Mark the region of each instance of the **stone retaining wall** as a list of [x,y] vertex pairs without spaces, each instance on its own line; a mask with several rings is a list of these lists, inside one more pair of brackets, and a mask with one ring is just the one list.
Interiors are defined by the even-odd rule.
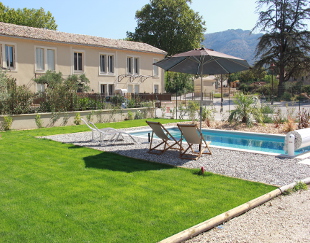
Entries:
[[[16,115],[12,115],[13,120],[12,124],[11,129],[15,130],[32,129],[38,128],[36,121],[36,116],[39,115],[42,123],[42,127],[65,126],[75,125],[74,121],[77,113],[79,113],[81,118],[83,118],[86,120],[90,117],[92,122],[97,123],[115,122],[122,121],[129,118],[128,113],[129,111],[134,117],[136,113],[144,114],[147,113],[147,117],[154,117],[154,108],[132,108],[128,109],[105,110],[81,111],[67,112],[45,113],[26,114]],[[2,124],[4,115],[0,115],[0,125]],[[83,122],[80,123],[83,124]]]

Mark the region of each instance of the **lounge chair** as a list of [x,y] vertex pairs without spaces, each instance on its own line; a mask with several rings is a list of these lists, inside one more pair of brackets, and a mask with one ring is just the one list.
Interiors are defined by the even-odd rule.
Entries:
[[[212,153],[209,147],[210,141],[206,142],[202,134],[200,129],[198,128],[197,124],[177,124],[181,132],[182,138],[184,138],[188,145],[188,148],[183,151],[180,151],[180,158],[185,159],[194,159],[196,160],[201,157],[202,154],[209,154],[211,155]],[[196,152],[193,147],[197,148]],[[181,146],[183,146],[182,141],[181,142]],[[207,150],[209,152],[204,152]]]
[[82,118],[81,119],[88,127],[89,128],[91,129],[92,133],[92,141],[94,141],[95,132],[97,132],[99,130],[103,132],[106,131],[117,131],[116,129],[112,128],[108,128],[98,129],[92,122],[88,123],[87,121]]
[[134,143],[138,143],[137,142],[132,135],[124,131],[115,129],[113,128],[108,128],[104,130],[100,129],[98,129],[94,123],[90,122],[90,123],[94,128],[100,135],[100,145],[103,145],[105,140],[106,141],[112,143],[120,140],[124,140],[124,136],[128,136]]
[[[146,121],[147,124],[152,128],[152,132],[149,150],[148,153],[157,154],[161,154],[168,150],[169,149],[175,149],[182,150],[181,144],[180,141],[176,140],[163,125],[159,122]],[[154,133],[159,139],[163,140],[160,143],[153,147],[152,148],[153,143],[153,139]],[[163,149],[157,149],[162,145],[164,145]],[[170,141],[172,144],[167,143]]]

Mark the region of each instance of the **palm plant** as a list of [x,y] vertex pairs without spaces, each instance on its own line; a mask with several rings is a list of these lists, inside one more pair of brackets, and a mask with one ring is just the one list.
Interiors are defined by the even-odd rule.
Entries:
[[261,108],[256,105],[256,100],[253,96],[249,96],[245,95],[241,92],[235,95],[236,100],[235,98],[234,102],[236,105],[235,104],[235,109],[231,111],[231,112],[228,119],[229,122],[238,122],[245,123],[249,126],[251,126],[253,122],[253,118],[254,119],[258,122],[262,122],[262,114],[260,109]]

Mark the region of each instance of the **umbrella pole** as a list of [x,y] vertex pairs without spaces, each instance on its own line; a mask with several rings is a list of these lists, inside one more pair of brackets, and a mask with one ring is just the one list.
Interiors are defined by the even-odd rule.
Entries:
[[202,71],[201,69],[201,89],[200,104],[200,131],[202,127],[202,113],[203,99],[203,89],[202,91],[203,87],[202,83],[203,85]]
[[176,112],[176,120],[177,118],[177,105],[178,107],[177,100],[177,92],[176,94],[176,104],[175,108]]
[[220,111],[222,114],[223,110],[223,78],[221,73],[221,106]]

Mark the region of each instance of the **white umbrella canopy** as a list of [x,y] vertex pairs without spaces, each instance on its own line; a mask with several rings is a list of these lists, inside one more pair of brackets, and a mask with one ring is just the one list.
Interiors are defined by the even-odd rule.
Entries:
[[[202,75],[228,74],[246,70],[250,68],[250,66],[246,60],[215,51],[211,49],[202,48],[200,49],[196,49],[171,56],[164,59],[153,64],[160,67],[167,71],[177,72],[190,74],[199,75],[201,76],[201,93],[202,93]],[[203,98],[201,94],[200,111],[200,129],[201,127],[201,118]]]

